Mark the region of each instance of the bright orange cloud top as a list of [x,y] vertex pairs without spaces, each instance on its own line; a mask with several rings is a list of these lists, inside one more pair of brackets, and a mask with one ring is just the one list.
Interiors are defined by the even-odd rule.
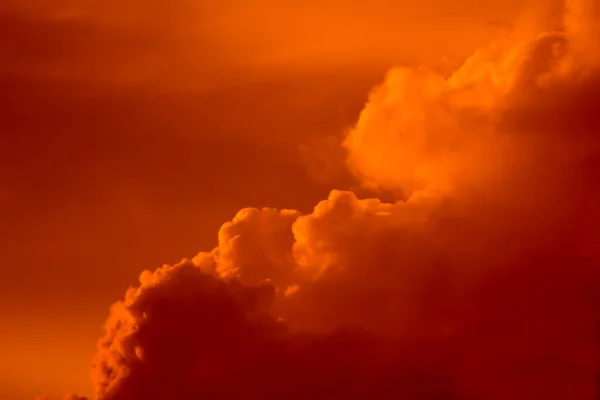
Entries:
[[599,189],[594,180],[600,175],[600,57],[600,5],[597,0],[567,0],[560,29],[525,18],[513,32],[479,50],[449,77],[425,68],[395,68],[373,92],[356,125],[349,130],[344,142],[349,170],[370,189],[396,192],[397,202],[358,198],[354,192],[335,190],[307,216],[292,210],[244,209],[220,229],[218,247],[172,266],[142,272],[139,285],[129,289],[123,300],[113,304],[91,371],[98,400],[337,398],[462,399],[517,400],[548,399],[592,400],[600,397],[600,298]]

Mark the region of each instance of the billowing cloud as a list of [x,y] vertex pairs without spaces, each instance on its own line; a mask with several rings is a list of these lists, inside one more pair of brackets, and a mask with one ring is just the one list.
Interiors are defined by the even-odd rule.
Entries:
[[[224,281],[208,272],[212,267],[207,257],[199,265],[187,260],[173,266],[166,266],[156,271],[142,274],[139,287],[129,291],[125,301],[115,304],[107,325],[107,335],[100,343],[94,370],[98,399],[138,399],[199,398],[207,396],[215,398],[275,398],[281,396],[300,398],[316,393],[331,395],[373,394],[393,393],[400,395],[413,392],[423,399],[432,399],[448,390],[446,381],[431,381],[431,387],[425,387],[422,383],[440,373],[434,369],[412,368],[404,359],[391,356],[388,344],[360,331],[337,330],[327,335],[293,332],[282,322],[265,313],[263,306],[273,300],[274,288],[267,283],[260,286],[247,287],[235,280]],[[421,381],[416,385],[407,379],[404,384],[398,385],[395,376],[401,376],[404,369]]]
[[[599,6],[593,1],[567,1],[564,30],[554,31],[531,30],[536,24],[526,17],[520,25],[528,28],[517,29],[476,52],[455,72],[448,78],[426,68],[415,69],[399,68],[390,71],[384,83],[374,90],[355,127],[350,130],[344,144],[349,153],[348,166],[368,186],[394,189],[408,193],[428,187],[446,188],[479,180],[489,180],[489,176],[505,173],[506,164],[510,162],[514,168],[524,157],[531,158],[531,153],[518,154],[524,136],[537,129],[536,124],[544,123],[546,119],[572,118],[549,108],[566,94],[577,99],[577,107],[587,107],[594,102],[580,97],[593,92],[589,85],[597,84],[593,76],[597,71],[596,51],[598,18],[591,12]],[[516,113],[527,119],[527,127],[506,125]]]
[[449,78],[427,69],[393,69],[378,87],[345,140],[349,168],[367,187],[395,191],[400,199],[394,202],[358,198],[354,192],[335,190],[308,215],[292,210],[244,209],[220,229],[218,248],[177,264],[141,273],[139,286],[129,289],[124,300],[113,304],[92,370],[98,400],[148,400],[186,398],[318,398],[497,399],[597,399],[600,370],[600,319],[598,230],[600,190],[593,184],[600,171],[600,120],[594,107],[600,99],[598,65],[594,50],[598,48],[596,1],[568,1],[561,30],[516,29],[514,33],[475,53]]

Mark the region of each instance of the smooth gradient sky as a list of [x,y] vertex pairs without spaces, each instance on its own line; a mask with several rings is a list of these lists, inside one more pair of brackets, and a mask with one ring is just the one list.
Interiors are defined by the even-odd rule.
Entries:
[[321,178],[310,173],[312,160],[303,158],[302,146],[318,146],[330,135],[339,136],[356,120],[371,88],[380,82],[386,70],[395,65],[417,65],[424,61],[446,72],[460,64],[464,57],[510,23],[528,3],[514,0],[501,2],[423,0],[417,2],[382,0],[348,2],[337,0],[304,0],[280,2],[257,0],[197,1],[189,0],[159,1],[122,0],[96,1],[4,0],[0,5],[0,229],[0,253],[4,257],[0,285],[0,399],[25,400],[42,393],[58,395],[71,391],[91,395],[88,368],[109,307],[135,281],[141,270],[173,262],[216,244],[218,228],[242,207],[284,207],[308,211],[333,188],[345,189],[352,184],[340,171]]

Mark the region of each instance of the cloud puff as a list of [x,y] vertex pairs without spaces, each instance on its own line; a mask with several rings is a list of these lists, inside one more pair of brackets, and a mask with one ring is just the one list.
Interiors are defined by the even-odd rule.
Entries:
[[[245,225],[249,235],[262,238],[252,246],[258,253],[248,253],[244,246],[234,246],[228,271],[242,271],[246,265],[254,275],[253,283],[246,285],[231,273],[219,276],[215,253],[200,253],[194,260],[142,273],[139,287],[130,289],[124,301],[114,304],[106,328],[106,335],[100,342],[93,373],[99,399],[159,399],[202,396],[262,398],[316,396],[407,396],[414,399],[462,398],[542,398],[548,393],[566,393],[560,398],[594,398],[597,372],[597,270],[561,225],[547,226],[553,232],[533,238],[532,222],[524,218],[522,223],[495,220],[521,217],[510,210],[501,210],[494,204],[477,211],[457,200],[441,204],[428,198],[390,204],[358,199],[351,192],[334,192],[311,213],[297,218],[289,227],[290,214],[266,210],[245,211],[227,226]],[[282,268],[290,268],[289,279],[270,281],[268,264],[261,276],[243,255],[255,257],[267,248],[275,260],[283,260]],[[261,213],[277,218],[272,227],[288,225],[287,234],[293,234],[293,243],[282,241],[278,250],[272,237],[256,235],[262,225]],[[240,233],[237,239],[241,245],[246,238]]]
[[[597,85],[597,61],[594,54],[598,45],[596,31],[599,19],[591,10],[598,7],[595,1],[570,1],[566,3],[565,29],[554,31],[533,31],[529,29],[517,29],[476,52],[455,72],[448,78],[426,68],[415,69],[397,68],[390,71],[384,83],[374,90],[355,127],[351,129],[344,143],[349,155],[348,166],[368,186],[396,189],[409,194],[417,190],[433,186],[441,188],[480,181],[502,173],[506,162],[518,162],[524,155],[518,153],[524,135],[536,129],[535,123],[543,130],[548,129],[547,119],[573,118],[566,113],[548,109],[548,102],[582,95],[582,87],[587,87],[588,94],[594,91],[588,85]],[[507,119],[518,112],[528,125],[507,128]],[[589,107],[594,101],[580,98],[570,106],[578,113],[580,107]],[[525,19],[522,25],[531,26],[531,20]],[[542,141],[534,144],[543,148]]]
[[[273,301],[274,287],[268,284],[248,287],[235,280],[223,281],[200,265],[185,260],[174,266],[165,266],[153,273],[148,271],[142,274],[139,287],[129,291],[125,300],[114,305],[106,326],[107,336],[101,340],[93,371],[97,386],[97,397],[103,399],[153,399],[210,397],[215,398],[273,398],[284,396],[298,399],[316,393],[324,395],[382,394],[386,392],[399,394],[414,393],[420,398],[432,399],[446,389],[444,380],[427,387],[421,383],[438,373],[435,369],[411,369],[402,358],[391,357],[384,343],[359,331],[339,330],[326,335],[292,333],[285,324],[264,313],[260,302]],[[395,377],[405,370],[422,379],[417,385],[407,380],[398,382]]]
[[426,69],[393,69],[371,98],[345,140],[350,170],[368,186],[397,192],[399,201],[387,203],[377,199],[361,199],[353,192],[335,190],[308,215],[291,210],[244,209],[220,229],[218,248],[175,265],[141,273],[139,286],[129,289],[124,300],[113,304],[92,372],[99,400],[126,400],[188,398],[362,397],[424,399],[596,399],[600,369],[600,320],[598,231],[600,190],[593,184],[600,171],[600,119],[594,110],[599,98],[598,64],[593,49],[598,48],[598,19],[590,17],[598,2],[567,1],[563,28],[554,31],[522,29],[473,54],[456,73],[447,78]]

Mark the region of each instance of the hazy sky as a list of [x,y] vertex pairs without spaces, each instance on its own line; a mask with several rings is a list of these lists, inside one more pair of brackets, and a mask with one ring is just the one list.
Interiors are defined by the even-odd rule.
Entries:
[[385,71],[393,66],[427,63],[447,72],[461,63],[468,54],[510,24],[527,3],[515,0],[500,2],[426,0],[415,2],[384,0],[357,1],[311,0],[278,2],[257,0],[195,1],[189,0],[161,1],[120,0],[98,1],[4,0],[0,6],[0,219],[0,245],[4,263],[0,289],[0,398],[13,400],[30,399],[41,392],[59,396],[69,391],[90,395],[89,366],[110,304],[121,297],[143,269],[152,269],[215,246],[218,228],[242,207],[282,207],[308,211],[333,188],[347,189],[348,181],[341,179],[336,183],[314,183],[298,149],[328,135],[340,136],[357,118],[371,88],[382,81]]

